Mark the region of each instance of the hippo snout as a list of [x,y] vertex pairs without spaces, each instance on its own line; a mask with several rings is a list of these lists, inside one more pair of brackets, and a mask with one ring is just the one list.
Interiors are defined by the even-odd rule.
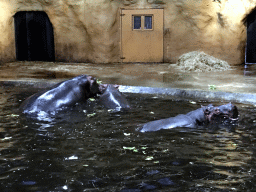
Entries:
[[239,112],[238,114],[238,110],[236,106],[230,103],[229,103],[225,105],[222,105],[218,107],[220,115],[225,116],[231,119],[235,119],[238,118]]

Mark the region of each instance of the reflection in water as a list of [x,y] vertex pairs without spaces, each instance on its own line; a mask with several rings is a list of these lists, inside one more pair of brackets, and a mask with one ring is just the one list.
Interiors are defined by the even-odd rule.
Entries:
[[238,126],[225,126],[191,129],[179,128],[171,130],[164,130],[152,133],[140,133],[134,130],[142,124],[152,120],[174,116],[181,113],[186,113],[208,103],[204,102],[192,102],[179,100],[138,95],[128,95],[129,99],[133,108],[130,112],[121,112],[115,113],[95,107],[91,111],[82,107],[53,116],[46,119],[35,119],[27,118],[16,111],[21,102],[28,94],[24,94],[20,91],[10,87],[2,90],[0,94],[5,95],[6,101],[0,104],[1,111],[0,120],[1,130],[0,151],[0,191],[124,191],[230,191],[251,191],[255,186],[253,178],[256,166],[254,162],[255,156],[255,109],[251,106],[239,104],[240,121]]
[[[225,178],[221,180],[216,180],[210,179],[205,182],[220,188],[226,188],[229,184],[237,185],[242,184],[248,177],[249,170],[246,168],[247,162],[251,160],[252,156],[253,155],[251,151],[244,150],[244,148],[241,148],[241,144],[240,142],[242,138],[240,134],[235,132],[230,132],[222,131],[215,134],[210,134],[206,133],[201,135],[208,140],[207,142],[203,142],[203,148],[205,149],[207,156],[203,158],[199,158],[198,161],[204,161],[208,164],[214,166],[214,173],[221,175]],[[237,189],[234,186],[233,189]]]

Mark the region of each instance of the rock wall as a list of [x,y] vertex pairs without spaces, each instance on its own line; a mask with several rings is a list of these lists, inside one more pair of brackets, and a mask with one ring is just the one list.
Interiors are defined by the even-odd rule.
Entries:
[[198,50],[203,51],[213,56],[227,61],[231,64],[240,64],[244,62],[244,53],[246,41],[246,27],[241,20],[255,7],[255,1],[231,0],[203,0],[199,1],[193,0],[192,1],[186,0],[180,0],[166,3],[165,20],[165,53],[165,61],[175,62],[180,55],[187,52]]
[[240,64],[244,62],[244,54],[246,38],[246,27],[243,23],[243,19],[256,7],[256,0],[53,0],[0,0],[0,62],[14,61],[16,59],[15,50],[15,42],[14,21],[13,16],[20,11],[45,11],[52,23],[54,29],[55,57],[56,61],[75,62],[87,62],[100,63],[121,62],[120,57],[120,8],[164,8],[164,62],[175,63],[179,56],[187,52],[199,50],[213,56],[227,61],[231,64]]

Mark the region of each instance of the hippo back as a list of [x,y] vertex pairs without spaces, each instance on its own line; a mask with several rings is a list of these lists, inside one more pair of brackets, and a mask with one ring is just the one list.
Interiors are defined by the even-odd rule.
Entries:
[[97,93],[91,93],[91,89],[92,85],[95,86],[94,83],[89,82],[88,77],[87,75],[81,75],[72,79],[64,81],[53,86],[47,90],[35,94],[26,99],[21,105],[20,107],[20,111],[24,113],[37,113],[41,111],[48,112],[52,111],[59,110],[65,107],[71,107],[75,105],[76,103],[81,102],[86,102],[87,98],[88,98],[96,94]]

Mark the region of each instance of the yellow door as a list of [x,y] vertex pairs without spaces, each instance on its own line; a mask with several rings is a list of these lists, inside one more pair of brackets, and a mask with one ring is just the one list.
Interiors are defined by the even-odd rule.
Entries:
[[138,10],[121,10],[121,26],[122,24],[121,33],[121,40],[122,58],[123,62],[163,62],[163,9],[142,9]]

